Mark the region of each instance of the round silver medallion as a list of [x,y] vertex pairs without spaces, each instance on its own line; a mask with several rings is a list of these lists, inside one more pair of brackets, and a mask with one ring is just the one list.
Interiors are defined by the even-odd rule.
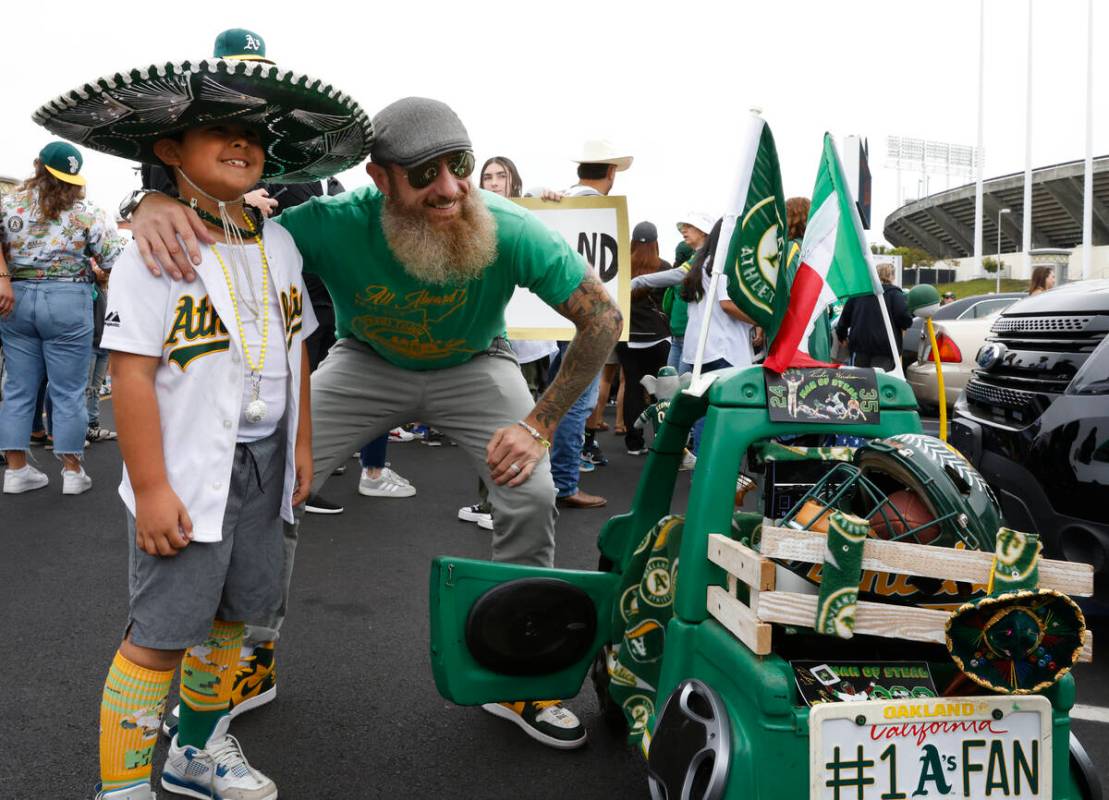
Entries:
[[252,423],[257,423],[261,421],[265,418],[267,411],[267,404],[262,399],[254,399],[246,405],[245,416],[248,421]]

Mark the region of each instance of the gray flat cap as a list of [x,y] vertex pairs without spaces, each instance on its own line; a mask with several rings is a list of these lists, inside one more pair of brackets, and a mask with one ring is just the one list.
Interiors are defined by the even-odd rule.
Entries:
[[428,98],[408,97],[393,102],[377,113],[373,119],[375,139],[371,149],[371,160],[376,163],[392,163],[408,168],[445,154],[461,150],[472,150],[472,145],[465,127],[455,112],[443,102]]

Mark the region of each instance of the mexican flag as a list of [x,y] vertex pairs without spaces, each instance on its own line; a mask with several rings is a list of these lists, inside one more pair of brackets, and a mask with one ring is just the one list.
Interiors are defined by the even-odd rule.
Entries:
[[[831,135],[826,133],[821,162],[812,196],[812,203],[800,254],[801,262],[789,290],[788,305],[764,365],[778,374],[790,367],[831,366],[815,360],[806,350],[809,337],[830,303],[853,296],[875,294],[880,298],[882,293],[855,203],[848,188],[842,166]],[[884,317],[885,305],[880,301]]]
[[741,310],[769,332],[773,331],[780,316],[777,296],[780,265],[785,256],[785,205],[779,163],[773,136],[769,127],[763,119],[753,115],[743,142],[744,148],[740,158],[739,173],[729,208],[722,221],[719,244],[727,249],[723,273],[728,276],[727,285],[728,296]]

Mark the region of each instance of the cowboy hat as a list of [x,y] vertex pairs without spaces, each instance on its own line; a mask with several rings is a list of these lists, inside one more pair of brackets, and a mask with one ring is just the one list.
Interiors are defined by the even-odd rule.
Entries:
[[591,163],[615,165],[618,171],[623,171],[629,168],[633,160],[633,156],[621,155],[622,151],[618,150],[611,142],[605,139],[592,139],[585,142],[578,157],[571,160],[580,164]]

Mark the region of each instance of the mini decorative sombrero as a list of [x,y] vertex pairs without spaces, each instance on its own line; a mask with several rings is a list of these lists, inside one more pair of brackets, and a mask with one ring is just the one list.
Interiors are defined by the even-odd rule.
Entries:
[[946,643],[955,663],[972,681],[991,690],[1015,694],[1038,692],[1054,684],[1074,666],[1082,650],[1086,627],[1082,612],[1070,597],[1053,590],[1038,589],[1038,563],[1041,546],[1038,535],[1019,532],[1002,527],[997,534],[995,558],[991,573],[988,596],[964,604],[953,613],[946,624]]
[[360,163],[369,153],[372,137],[371,120],[354,100],[328,84],[263,61],[234,58],[210,58],[195,62],[165,63],[106,76],[60,96],[38,109],[31,118],[58,136],[97,151],[144,163],[161,164],[152,149],[156,140],[190,128],[224,121],[247,125],[259,131],[266,154],[264,180],[280,183],[307,182],[326,178]]

